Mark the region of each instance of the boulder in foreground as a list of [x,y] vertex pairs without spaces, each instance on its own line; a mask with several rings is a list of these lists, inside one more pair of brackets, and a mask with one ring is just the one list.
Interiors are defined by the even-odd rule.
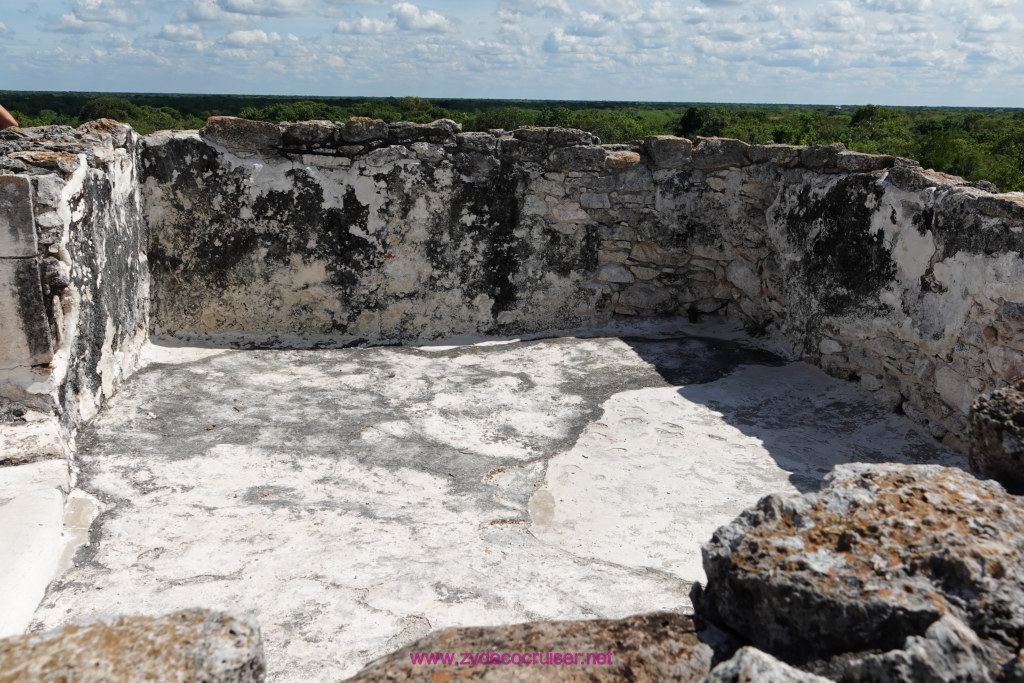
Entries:
[[[432,633],[406,647],[373,662],[345,683],[473,681],[531,681],[592,682],[633,681],[637,683],[663,681],[699,683],[709,673],[713,649],[699,640],[694,624],[689,617],[674,613],[657,613],[614,620],[563,622],[540,622],[509,626],[448,629]],[[554,664],[554,655],[559,654],[564,661],[566,653],[611,655],[593,664]],[[455,653],[453,664],[412,664],[412,657],[429,653]],[[531,664],[483,663],[489,654],[501,657],[505,654],[529,655]],[[479,664],[464,663],[462,653],[481,659]],[[534,652],[543,655],[534,663]]]
[[105,622],[67,626],[47,632],[26,635],[0,640],[0,683],[19,683],[33,681],[73,681],[77,683],[110,683],[136,681],[227,683],[256,683],[264,680],[265,665],[260,631],[255,623],[221,613],[198,609],[190,609],[158,617],[128,616]]
[[708,587],[695,593],[698,615],[789,663],[842,681],[1016,680],[1024,622],[1024,516],[1018,500],[993,481],[982,481],[961,470],[943,467],[851,464],[838,467],[824,481],[822,491],[788,499],[770,495],[717,532],[703,550]]
[[969,463],[972,470],[980,475],[995,478],[1014,493],[1024,493],[1024,380],[1012,386],[1000,389],[978,398],[970,409],[970,442]]

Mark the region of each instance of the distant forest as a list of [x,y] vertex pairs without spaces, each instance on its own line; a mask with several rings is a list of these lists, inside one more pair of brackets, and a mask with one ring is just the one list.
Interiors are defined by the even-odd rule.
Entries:
[[64,93],[0,91],[0,102],[25,126],[60,124],[75,126],[83,121],[106,117],[129,123],[141,134],[166,129],[197,129],[212,115],[230,115],[273,122],[321,119],[338,121],[355,116],[423,122],[446,118],[460,122],[465,130],[514,129],[521,126],[554,126],[580,128],[598,135],[604,143],[626,142],[654,134],[733,137],[752,143],[821,144],[840,142],[852,150],[914,158],[924,166],[975,180],[988,180],[1004,191],[1024,191],[1024,109],[853,106],[610,102],[396,98],[358,98],[336,97],[308,99],[274,96]]

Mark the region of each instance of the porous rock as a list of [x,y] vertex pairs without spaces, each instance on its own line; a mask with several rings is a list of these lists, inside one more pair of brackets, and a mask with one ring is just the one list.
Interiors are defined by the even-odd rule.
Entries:
[[208,118],[205,125],[200,131],[200,135],[207,140],[233,151],[255,151],[276,148],[281,142],[281,131],[278,125],[265,122],[225,116],[216,116]]
[[26,635],[0,640],[0,683],[19,683],[33,681],[73,681],[80,683],[154,680],[165,681],[202,681],[206,683],[250,683],[264,680],[265,664],[259,627],[251,621],[208,610],[189,609],[158,617],[130,616],[83,625],[70,625],[53,631]]
[[[481,681],[584,681],[596,683],[627,680],[637,682],[658,681],[699,682],[709,672],[712,655],[711,647],[701,642],[691,618],[675,613],[655,613],[616,620],[539,622],[510,626],[448,629],[432,633],[397,651],[373,662],[346,683],[422,682],[474,680]],[[610,663],[596,664],[547,665],[483,664],[487,653],[540,653],[545,656],[561,653],[611,653]],[[411,664],[411,655],[420,653],[455,653],[458,662],[462,653],[485,656],[477,665]]]
[[755,648],[747,646],[739,649],[733,657],[715,667],[703,683],[751,683],[759,681],[769,681],[773,683],[829,683],[829,679],[797,669]]
[[[851,464],[838,467],[824,479],[822,491],[788,499],[770,495],[715,534],[703,550],[708,587],[694,591],[698,614],[787,662],[814,669],[813,662],[832,660],[828,674],[847,681],[908,680],[947,680],[939,678],[905,678],[899,671],[916,671],[913,661],[944,656],[969,672],[1002,670],[1018,656],[1019,640],[1024,624],[1024,517],[1017,500],[995,482],[979,480],[960,470],[944,467]],[[858,660],[885,651],[867,664]]]
[[1024,493],[1024,379],[1013,386],[1000,389],[978,398],[970,409],[970,449],[968,459],[972,471],[980,475],[997,479],[1015,493]]

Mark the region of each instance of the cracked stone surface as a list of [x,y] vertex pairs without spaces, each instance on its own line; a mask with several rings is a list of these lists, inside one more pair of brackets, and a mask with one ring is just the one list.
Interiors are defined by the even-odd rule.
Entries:
[[72,569],[52,585],[35,617],[34,630],[121,613],[156,614],[196,606],[250,614],[262,627],[270,681],[337,680],[436,629],[552,620],[612,618],[659,610],[688,611],[691,582],[702,580],[698,549],[714,529],[769,492],[795,493],[812,488],[837,461],[931,462],[963,467],[964,461],[901,418],[879,409],[860,388],[753,347],[730,328],[673,323],[674,327],[590,338],[570,337],[454,346],[248,351],[149,345],[144,366],[79,437],[80,485],[106,506]]

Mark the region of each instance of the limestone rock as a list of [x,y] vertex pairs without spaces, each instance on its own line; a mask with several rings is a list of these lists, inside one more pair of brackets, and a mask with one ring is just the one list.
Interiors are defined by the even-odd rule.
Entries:
[[286,123],[281,126],[282,144],[288,147],[311,148],[333,146],[337,145],[337,129],[333,122],[320,120],[292,123]]
[[608,154],[606,161],[608,168],[615,170],[624,170],[636,167],[641,163],[641,158],[639,154],[632,151],[621,150],[619,151],[613,151]]
[[639,283],[631,286],[622,291],[619,298],[619,304],[640,309],[647,309],[665,313],[672,306],[672,295],[668,290],[651,284]]
[[555,149],[550,156],[551,163],[557,169],[567,171],[595,171],[603,169],[608,152],[603,147],[589,146],[575,146]]
[[249,683],[263,681],[265,666],[259,627],[253,622],[202,609],[190,609],[159,617],[121,617],[109,622],[67,626],[50,632],[24,635],[0,641],[0,683],[67,680],[79,683],[153,680]]
[[281,142],[281,130],[278,125],[260,121],[256,121],[226,116],[215,116],[207,119],[206,125],[200,130],[200,135],[207,140],[233,151],[254,151],[270,149],[278,147]]
[[397,122],[389,124],[388,140],[393,144],[401,144],[418,141],[435,142],[447,142],[454,141],[457,134],[461,132],[461,125],[449,119],[441,119],[425,124],[419,124],[407,122]]
[[[703,550],[708,587],[694,596],[698,614],[745,637],[752,644],[790,662],[804,662],[868,650],[904,650],[902,655],[889,653],[875,662],[899,681],[898,670],[924,651],[943,652],[950,660],[975,661],[968,666],[996,671],[1017,655],[1018,637],[1024,627],[1024,517],[1018,501],[995,482],[978,480],[962,471],[941,466],[841,465],[824,480],[822,491],[788,499],[770,496],[717,532]],[[946,617],[963,623],[963,629],[948,620],[943,632],[931,627]]]
[[643,147],[645,152],[651,159],[656,167],[678,169],[685,168],[690,165],[692,157],[692,142],[687,139],[663,135],[645,137]]
[[822,172],[835,172],[838,168],[838,161],[839,155],[847,151],[845,147],[842,143],[834,143],[829,145],[820,145],[807,147],[801,150],[801,164],[806,168],[810,170]]
[[764,145],[752,145],[747,150],[747,155],[751,162],[756,164],[765,163],[772,163],[784,167],[788,167],[795,166],[799,161],[802,147],[790,145],[778,144],[766,144]]
[[1013,492],[1024,492],[1024,381],[1020,381],[1016,385],[995,391],[988,395],[979,397],[970,408],[970,449],[968,458],[971,469],[977,474],[997,479]]
[[697,137],[692,152],[693,167],[704,170],[719,170],[745,166],[750,163],[747,156],[748,143],[738,140],[723,138],[707,138]]
[[759,681],[769,681],[773,683],[829,683],[829,679],[799,670],[753,647],[743,647],[729,660],[720,664],[713,669],[703,683],[751,683]]
[[908,638],[903,648],[880,654],[874,654],[843,664],[837,674],[844,682],[862,681],[866,683],[899,683],[905,681],[926,681],[943,682],[968,681],[983,683],[999,679],[998,673],[988,665],[989,654],[986,647],[974,632],[954,617],[947,615],[929,627],[923,636],[916,636]]
[[587,146],[597,144],[594,137],[591,133],[577,129],[568,129],[549,127],[523,127],[512,132],[513,137],[520,140],[555,147]]
[[[584,681],[597,683],[605,681],[660,681],[699,682],[709,672],[713,649],[699,640],[695,626],[689,617],[673,613],[657,613],[614,620],[567,622],[537,622],[510,626],[451,629],[432,633],[397,651],[373,662],[346,683],[422,682],[474,680],[481,681]],[[579,665],[532,664],[528,665],[484,663],[488,653],[530,654],[537,653],[544,658],[557,653],[584,653]],[[411,655],[420,653],[455,653],[455,664],[412,664]],[[610,663],[586,665],[582,663],[586,653],[607,655],[610,651]],[[484,657],[475,665],[461,664],[461,653]]]
[[343,141],[350,143],[361,143],[374,140],[384,140],[388,135],[389,128],[387,123],[382,120],[365,117],[352,117],[341,127],[341,137]]

